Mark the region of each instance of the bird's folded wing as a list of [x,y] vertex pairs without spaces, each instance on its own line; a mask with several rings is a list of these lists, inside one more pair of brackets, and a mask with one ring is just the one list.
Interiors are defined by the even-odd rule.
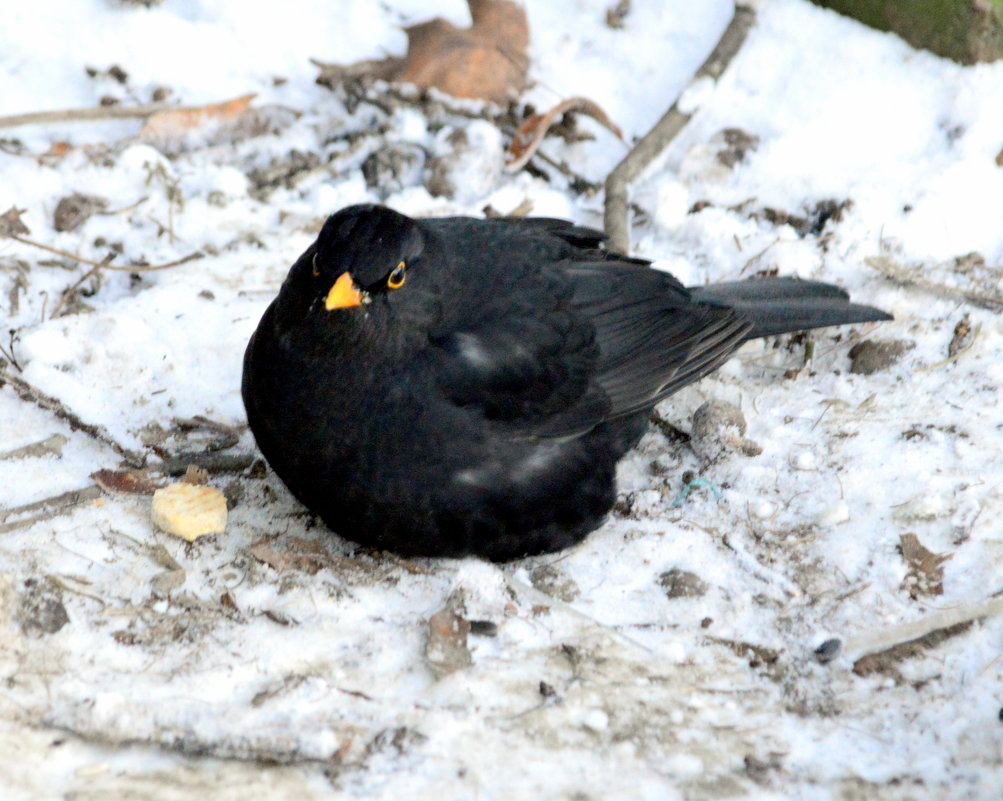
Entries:
[[435,337],[427,355],[440,390],[457,406],[472,407],[496,425],[499,434],[516,438],[572,436],[587,431],[604,420],[610,411],[605,393],[594,379],[599,353],[591,324],[570,306],[570,292],[536,291],[533,275],[523,274],[524,282],[516,292],[501,294],[477,307],[477,317]]
[[739,346],[751,324],[732,309],[696,303],[673,276],[634,263],[607,260],[591,264],[578,262],[566,269],[575,286],[575,306],[592,322],[600,352],[595,375],[610,400],[609,417],[621,417],[648,408],[679,389],[714,370]]

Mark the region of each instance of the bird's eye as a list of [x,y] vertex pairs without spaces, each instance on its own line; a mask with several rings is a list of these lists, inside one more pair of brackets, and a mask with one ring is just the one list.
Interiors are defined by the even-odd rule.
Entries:
[[320,271],[317,265],[317,253],[315,252],[313,256],[311,261],[312,269],[312,275],[315,279],[320,276]]
[[398,289],[404,285],[406,277],[405,272],[405,262],[401,261],[390,273],[387,279],[387,286],[391,289]]

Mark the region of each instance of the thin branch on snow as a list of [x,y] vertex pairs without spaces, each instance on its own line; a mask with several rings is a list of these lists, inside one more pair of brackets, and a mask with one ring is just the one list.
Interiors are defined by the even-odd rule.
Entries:
[[[680,111],[678,99],[648,133],[643,137],[609,175],[606,181],[606,195],[604,224],[610,250],[626,254],[630,249],[630,236],[628,190],[630,185],[640,174],[669,144],[692,118],[693,113]],[[721,76],[743,44],[756,18],[753,8],[737,5],[734,15],[715,48],[694,75],[694,82],[706,77],[716,79]]]

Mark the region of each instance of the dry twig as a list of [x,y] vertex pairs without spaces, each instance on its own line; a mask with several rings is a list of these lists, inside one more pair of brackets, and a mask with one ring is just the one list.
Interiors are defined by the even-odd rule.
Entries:
[[846,654],[853,660],[867,654],[888,650],[902,644],[918,640],[937,631],[951,628],[984,617],[1003,614],[1003,597],[992,597],[985,600],[936,612],[917,620],[893,626],[882,630],[865,632],[848,640],[845,647]]
[[[157,265],[113,265],[106,261],[98,262],[72,253],[28,238],[21,235],[12,234],[7,237],[23,244],[29,245],[95,268],[133,273],[158,271],[179,266],[204,257],[203,253],[196,251],[180,259]],[[91,275],[87,274],[82,281]]]
[[[679,110],[678,99],[656,124],[634,147],[609,175],[606,181],[605,228],[611,250],[627,254],[630,246],[628,210],[628,187],[687,124],[693,115]],[[715,79],[721,76],[743,43],[755,20],[755,12],[751,7],[737,6],[733,17],[715,48],[695,74],[694,81],[707,77]]]
[[107,106],[22,113],[0,117],[0,129],[35,124],[120,119],[146,118],[162,112],[199,113],[206,106],[179,106],[163,103],[155,103],[132,106],[126,105]]
[[0,511],[0,520],[5,521],[13,516],[21,518],[9,523],[5,522],[0,523],[0,535],[16,530],[27,527],[35,523],[54,518],[67,512],[85,502],[93,500],[101,496],[101,490],[95,486],[89,486],[29,504]]

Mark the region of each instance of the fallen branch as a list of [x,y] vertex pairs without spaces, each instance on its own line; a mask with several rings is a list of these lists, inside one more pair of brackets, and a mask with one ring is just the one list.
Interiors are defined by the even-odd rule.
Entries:
[[194,260],[203,258],[204,254],[198,251],[171,262],[155,265],[115,265],[105,262],[98,262],[72,253],[28,238],[17,234],[8,234],[7,238],[29,245],[94,268],[134,273],[158,271],[179,266]]
[[[609,175],[606,181],[606,193],[604,225],[610,249],[625,254],[629,251],[630,241],[628,187],[640,174],[667,146],[692,118],[693,113],[680,111],[678,99],[656,124],[634,147]],[[755,20],[755,11],[750,7],[736,6],[734,16],[714,49],[694,75],[694,82],[706,77],[716,79],[721,76],[742,45]]]
[[154,103],[134,106],[120,105],[33,112],[4,116],[0,116],[0,129],[35,124],[120,119],[145,118],[163,112],[196,113],[204,110],[205,106],[179,106],[163,103]]
[[870,631],[848,639],[845,649],[847,656],[856,661],[862,656],[876,652],[889,650],[901,645],[919,640],[937,631],[949,629],[988,616],[1003,614],[1003,597],[994,597],[981,601],[936,612],[918,620],[908,622],[877,631]]
[[863,259],[866,265],[876,270],[887,278],[907,286],[912,286],[951,300],[960,299],[981,308],[998,311],[1003,307],[1003,297],[996,295],[990,295],[934,282],[922,277],[917,274],[921,268],[911,271],[902,265],[885,256],[877,256]]
[[103,493],[97,486],[89,486],[21,506],[0,511],[0,520],[5,521],[12,517],[27,516],[9,523],[3,522],[0,526],[0,534],[8,533],[64,514],[85,502],[97,499]]

